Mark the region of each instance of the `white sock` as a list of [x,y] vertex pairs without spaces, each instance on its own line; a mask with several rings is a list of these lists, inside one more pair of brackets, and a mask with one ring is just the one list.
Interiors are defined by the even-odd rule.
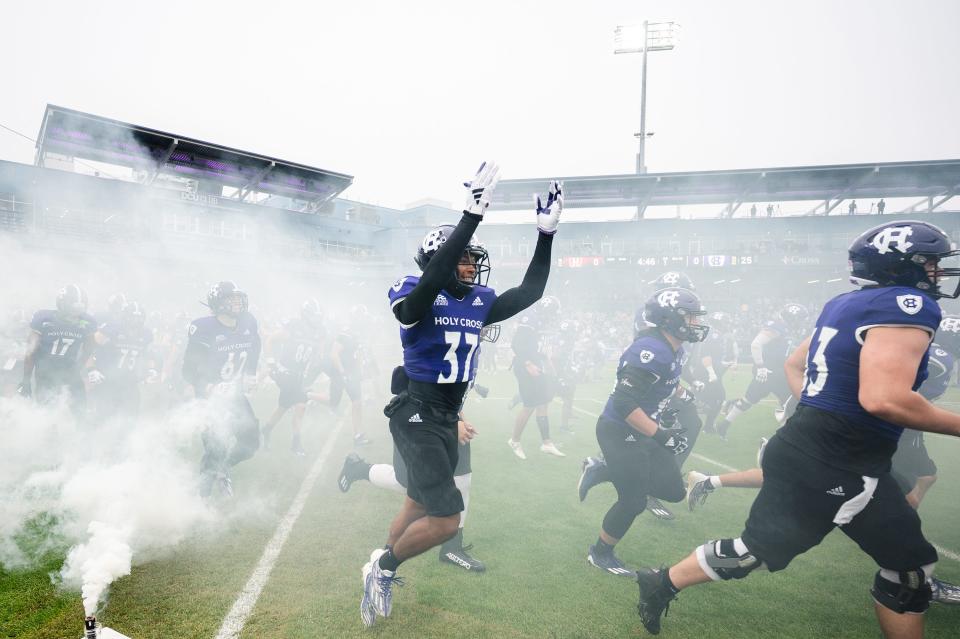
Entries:
[[732,422],[736,420],[736,419],[745,412],[738,406],[734,405],[730,409],[725,417],[728,422]]
[[459,527],[463,529],[465,522],[469,500],[469,495],[472,478],[472,473],[467,473],[467,474],[454,477],[455,484],[461,493],[464,505],[463,511],[460,514],[460,520]]
[[723,486],[719,476],[708,476],[707,480],[712,488],[717,489]]
[[375,464],[370,467],[368,476],[369,480],[372,484],[381,488],[392,490],[396,492],[405,492],[404,488],[397,480],[395,471],[393,466],[388,464]]

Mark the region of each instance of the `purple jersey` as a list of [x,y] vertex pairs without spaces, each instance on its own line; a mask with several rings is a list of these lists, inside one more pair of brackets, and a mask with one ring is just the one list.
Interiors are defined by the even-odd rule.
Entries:
[[121,324],[104,324],[99,330],[108,341],[96,347],[95,354],[97,367],[106,377],[108,381],[119,381],[130,382],[140,379],[143,361],[147,354],[147,349],[153,338],[151,331],[144,327],[126,328]]
[[[621,356],[618,368],[617,384],[606,404],[601,416],[618,423],[626,423],[627,414],[622,406],[636,404],[647,416],[656,421],[677,386],[686,357],[683,347],[674,351],[666,340],[645,329]],[[633,370],[649,374],[651,382],[644,393],[638,395],[634,389],[638,383],[630,377],[636,374]],[[620,403],[615,400],[618,393],[631,397],[631,402]]]
[[[860,354],[866,330],[876,327],[917,327],[929,333],[932,340],[941,320],[941,310],[936,301],[914,287],[894,287],[866,288],[835,297],[826,304],[816,323],[816,329],[810,344],[806,367],[806,377],[800,403],[843,415],[866,431],[896,441],[904,428],[867,413],[859,403]],[[917,390],[927,377],[929,351],[922,357],[912,389]]]
[[39,334],[39,344],[35,358],[37,376],[70,377],[79,374],[79,362],[83,349],[83,345],[87,338],[94,333],[97,327],[95,319],[90,315],[85,313],[75,316],[68,316],[54,310],[39,310],[34,315],[30,325],[32,330]]
[[202,390],[208,384],[220,385],[222,391],[226,391],[228,386],[235,386],[239,390],[244,375],[252,375],[256,373],[261,346],[257,323],[253,316],[248,313],[243,313],[238,318],[237,327],[227,327],[214,316],[201,317],[193,321],[188,330],[188,340],[184,361],[183,375],[185,379]]
[[[473,379],[476,369],[476,359],[480,344],[480,331],[497,296],[493,289],[475,284],[463,299],[459,300],[443,290],[436,297],[431,312],[414,324],[401,326],[401,341],[403,349],[404,368],[409,378],[416,381],[431,383],[447,383],[468,382]],[[407,276],[398,280],[388,291],[391,309],[400,303],[419,282],[419,276]]]

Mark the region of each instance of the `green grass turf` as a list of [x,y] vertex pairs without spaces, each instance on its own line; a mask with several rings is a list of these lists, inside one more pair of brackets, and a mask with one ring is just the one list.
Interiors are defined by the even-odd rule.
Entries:
[[[610,484],[596,487],[582,505],[575,491],[581,457],[597,452],[593,423],[611,386],[612,376],[579,388],[574,435],[555,435],[568,457],[560,459],[539,453],[537,429],[532,420],[523,438],[528,460],[515,459],[506,444],[515,415],[505,407],[516,386],[508,371],[486,376],[492,398],[470,400],[466,412],[480,433],[473,445],[474,479],[465,537],[488,567],[486,574],[470,574],[438,562],[436,550],[405,563],[400,572],[408,585],[395,591],[394,616],[365,631],[359,620],[360,568],[371,550],[382,544],[401,497],[360,481],[344,496],[334,483],[344,455],[350,451],[349,428],[343,428],[320,477],[241,636],[251,638],[366,637],[626,637],[646,635],[636,616],[637,587],[630,579],[608,575],[588,566],[584,557],[615,494]],[[167,637],[213,638],[314,460],[294,458],[286,452],[290,422],[284,422],[275,433],[273,448],[238,467],[235,478],[236,499],[220,505],[229,521],[216,538],[197,537],[150,560],[140,559],[131,575],[116,581],[100,617],[105,624],[138,639]],[[756,573],[746,580],[706,586],[683,592],[665,619],[662,636],[674,638],[833,637],[879,637],[868,590],[876,567],[839,530],[779,574]],[[694,514],[677,504],[677,521],[663,522],[642,514],[618,548],[621,558],[634,567],[674,562],[707,539],[739,535],[754,493],[748,490],[722,489]],[[33,571],[0,571],[0,637],[68,639],[82,634],[82,610],[78,593],[56,592],[47,574],[58,569],[63,557],[47,554]],[[933,436],[927,441],[942,474],[921,509],[928,538],[955,552],[960,550],[960,519],[955,498],[960,482],[956,461],[960,442]],[[726,444],[707,434],[701,437],[695,453],[741,469],[752,466],[759,438],[774,431],[771,402],[756,407],[736,423]],[[385,419],[372,407],[364,417],[375,445],[361,452],[371,462],[390,462],[391,451]],[[927,637],[956,637],[960,632],[960,608],[934,606],[927,617]],[[308,450],[317,455],[331,429],[331,416],[318,409],[303,436]],[[960,583],[960,563],[941,557],[938,575]],[[270,391],[264,391],[256,404],[262,418],[273,408]],[[686,469],[722,472],[695,456]],[[742,374],[731,379],[731,391],[741,390],[747,381]],[[556,433],[560,405],[551,414]],[[953,390],[947,401],[960,399]]]

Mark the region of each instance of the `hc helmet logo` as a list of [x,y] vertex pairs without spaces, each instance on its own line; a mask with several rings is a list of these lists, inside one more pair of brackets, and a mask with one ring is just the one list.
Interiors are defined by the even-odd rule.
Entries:
[[675,291],[664,291],[657,297],[658,304],[662,307],[672,307],[676,306],[679,300],[679,292]]
[[423,250],[428,253],[437,250],[447,239],[441,230],[437,229],[427,235],[424,239],[422,245]]
[[905,253],[913,244],[906,239],[912,234],[912,227],[908,226],[902,227],[890,227],[885,229],[876,235],[871,244],[877,249],[878,253],[882,255],[895,250],[901,253]]
[[678,272],[666,272],[662,277],[662,282],[671,286],[676,285],[679,281],[680,277]]

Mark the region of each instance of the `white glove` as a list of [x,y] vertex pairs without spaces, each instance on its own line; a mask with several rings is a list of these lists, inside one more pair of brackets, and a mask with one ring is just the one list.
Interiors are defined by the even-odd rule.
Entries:
[[499,180],[499,168],[494,162],[483,162],[472,180],[468,182],[464,182],[464,186],[469,189],[464,211],[482,217],[490,203],[496,186]]
[[708,383],[713,383],[717,381],[718,377],[716,373],[714,368],[711,366],[706,369],[708,376]]
[[764,384],[767,380],[769,375],[772,371],[769,369],[764,367],[756,368],[755,377],[756,381]]
[[101,383],[105,380],[105,376],[98,370],[94,369],[89,371],[87,377],[89,384],[96,385]]
[[535,205],[536,209],[538,230],[542,233],[548,235],[552,235],[556,233],[563,207],[563,201],[562,182],[554,180],[550,184],[548,191],[546,204],[543,204],[539,194],[535,195]]

